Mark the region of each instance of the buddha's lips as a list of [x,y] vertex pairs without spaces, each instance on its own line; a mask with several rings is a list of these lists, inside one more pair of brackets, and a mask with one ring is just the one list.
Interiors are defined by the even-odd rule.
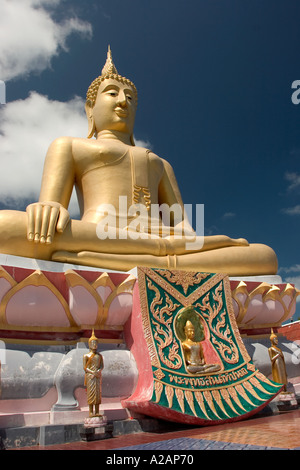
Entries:
[[115,111],[118,116],[123,117],[127,117],[128,114],[127,111],[120,108],[116,108]]

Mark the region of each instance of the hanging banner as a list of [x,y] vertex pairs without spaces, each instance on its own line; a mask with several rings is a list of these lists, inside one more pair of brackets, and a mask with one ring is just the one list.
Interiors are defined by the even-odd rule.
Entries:
[[134,344],[138,334],[142,333],[145,340],[133,346],[132,351],[136,358],[139,370],[139,381],[135,393],[123,403],[126,407],[135,411],[173,421],[195,424],[214,424],[242,419],[256,413],[278,394],[283,386],[266,378],[254,365],[241,339],[233,311],[229,278],[224,274],[200,273],[144,268],[138,268],[138,284],[140,303],[140,313],[134,308],[131,332]]

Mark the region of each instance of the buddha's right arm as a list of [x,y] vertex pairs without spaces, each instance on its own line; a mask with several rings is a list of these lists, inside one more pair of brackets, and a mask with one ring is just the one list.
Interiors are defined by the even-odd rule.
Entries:
[[67,209],[71,196],[74,183],[75,173],[74,163],[72,151],[72,138],[67,137],[63,137],[56,140],[51,144],[47,153],[45,161],[40,193],[39,202],[29,205],[26,210],[28,216],[27,237],[29,241],[45,243],[51,243],[54,237],[55,231],[62,232],[65,228],[70,219]]

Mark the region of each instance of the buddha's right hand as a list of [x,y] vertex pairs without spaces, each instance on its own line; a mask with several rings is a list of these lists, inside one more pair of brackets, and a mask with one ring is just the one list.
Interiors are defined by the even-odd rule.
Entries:
[[40,202],[31,204],[27,206],[26,211],[28,216],[27,237],[29,241],[44,243],[51,243],[54,237],[55,231],[63,232],[67,225],[70,219],[69,212],[59,203],[52,201],[48,201],[44,202]]

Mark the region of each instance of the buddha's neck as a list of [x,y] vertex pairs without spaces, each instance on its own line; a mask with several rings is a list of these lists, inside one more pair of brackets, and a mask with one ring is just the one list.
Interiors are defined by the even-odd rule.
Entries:
[[97,140],[100,139],[111,139],[120,141],[127,145],[132,145],[132,143],[128,134],[122,132],[116,131],[106,130],[104,130],[97,133]]

